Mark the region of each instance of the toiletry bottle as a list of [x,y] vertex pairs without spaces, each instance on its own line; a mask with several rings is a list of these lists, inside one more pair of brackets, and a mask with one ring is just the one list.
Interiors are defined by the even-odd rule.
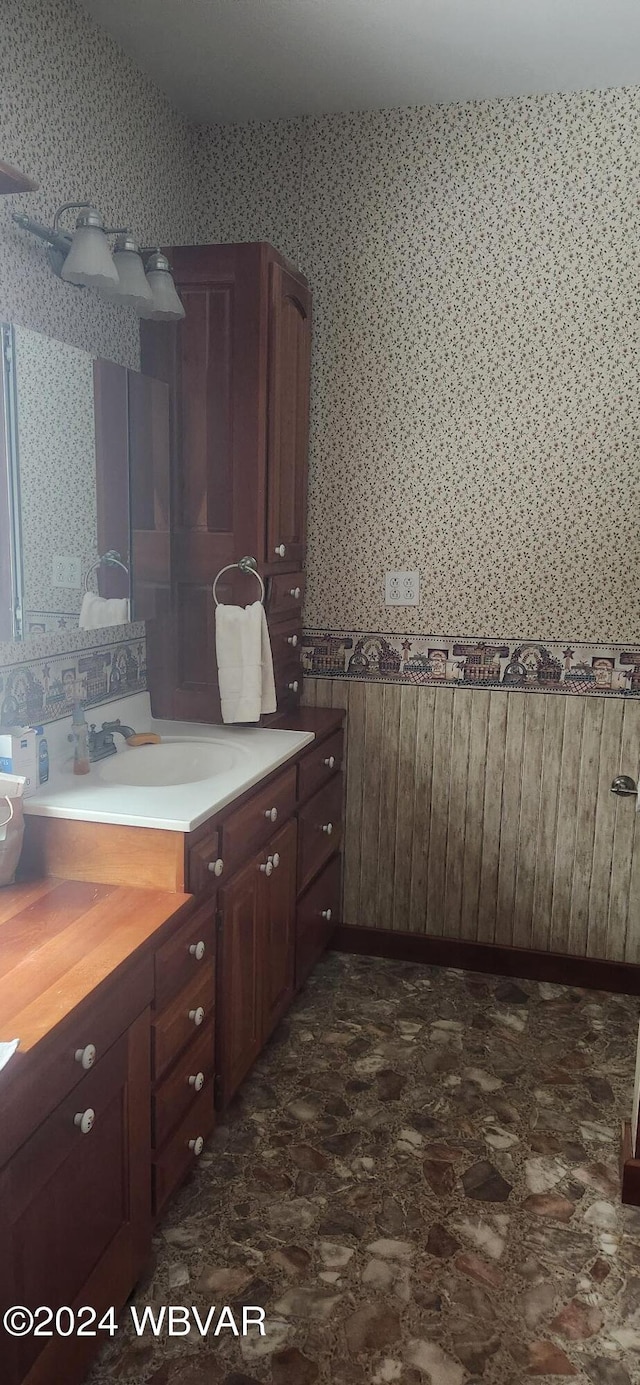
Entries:
[[86,774],[90,771],[88,744],[88,730],[81,703],[77,700],[74,704],[72,726],[74,750],[73,773],[77,775]]
[[35,728],[36,732],[38,780],[38,785],[41,786],[48,782],[49,776],[49,764],[48,745],[47,740],[44,734],[44,728],[41,726]]

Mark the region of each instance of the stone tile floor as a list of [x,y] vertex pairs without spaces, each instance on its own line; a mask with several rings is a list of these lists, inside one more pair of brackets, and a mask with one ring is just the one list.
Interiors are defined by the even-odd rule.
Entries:
[[568,1379],[578,1385],[628,1385],[640,1381],[640,1212],[620,1207],[618,1170],[620,1120],[630,1113],[638,1002],[627,997],[330,953],[317,970],[250,1077],[189,1182],[171,1206],[155,1238],[156,1263],[135,1304],[232,1305],[263,1305],[268,1334],[236,1340],[228,1330],[209,1340],[134,1338],[126,1326],[92,1371],[93,1385],[132,1381],[163,1385],[515,1385],[519,1382]]

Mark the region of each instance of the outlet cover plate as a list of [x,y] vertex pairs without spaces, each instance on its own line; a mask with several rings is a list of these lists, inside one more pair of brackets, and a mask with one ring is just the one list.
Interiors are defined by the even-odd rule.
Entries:
[[389,606],[417,606],[419,602],[419,572],[403,570],[385,573],[385,604]]

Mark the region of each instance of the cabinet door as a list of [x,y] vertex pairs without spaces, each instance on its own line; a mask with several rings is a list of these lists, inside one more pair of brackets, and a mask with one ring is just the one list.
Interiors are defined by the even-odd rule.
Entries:
[[264,875],[259,868],[267,860],[267,853],[263,852],[250,860],[220,892],[219,901],[221,923],[217,951],[217,1023],[216,1038],[218,1099],[225,1107],[258,1055],[261,1045],[260,966],[264,908]]
[[[22,1304],[30,1309],[93,1306],[99,1317],[112,1305],[118,1310],[134,1286],[150,1246],[150,1109],[149,1014],[146,1010],[24,1144],[0,1173],[0,1297],[4,1304]],[[3,1385],[18,1385],[39,1356],[37,1379],[72,1384],[83,1379],[90,1358],[106,1338],[99,1332],[95,1338],[54,1335],[50,1337],[5,1338],[3,1345]],[[84,1134],[75,1118],[90,1109],[95,1113],[92,1127]]]
[[274,871],[265,881],[266,908],[263,934],[262,977],[262,1042],[266,1041],[291,1002],[294,986],[297,824],[295,820],[286,824],[269,842],[268,853],[273,857]]
[[311,327],[311,293],[304,280],[273,261],[270,267],[269,412],[267,467],[267,564],[295,567],[303,563],[305,551]]
[[[167,643],[171,645],[172,667],[161,670],[151,691],[162,714],[190,720],[220,721],[211,582],[221,568],[249,553],[262,561],[265,504],[266,294],[264,287],[263,247],[259,245],[181,246],[168,252],[187,316],[179,324],[141,322],[142,368],[168,382],[172,393],[172,523],[173,611]],[[227,574],[218,587],[219,599],[244,604],[256,597],[255,579],[237,572]]]

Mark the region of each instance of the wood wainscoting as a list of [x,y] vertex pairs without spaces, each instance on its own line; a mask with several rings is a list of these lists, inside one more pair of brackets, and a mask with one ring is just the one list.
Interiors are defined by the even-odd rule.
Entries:
[[408,685],[310,677],[305,680],[304,703],[347,708],[345,855],[343,921],[345,925],[625,963],[640,963],[640,828],[634,800],[610,793],[611,780],[621,771],[637,778],[640,761],[640,699]]

